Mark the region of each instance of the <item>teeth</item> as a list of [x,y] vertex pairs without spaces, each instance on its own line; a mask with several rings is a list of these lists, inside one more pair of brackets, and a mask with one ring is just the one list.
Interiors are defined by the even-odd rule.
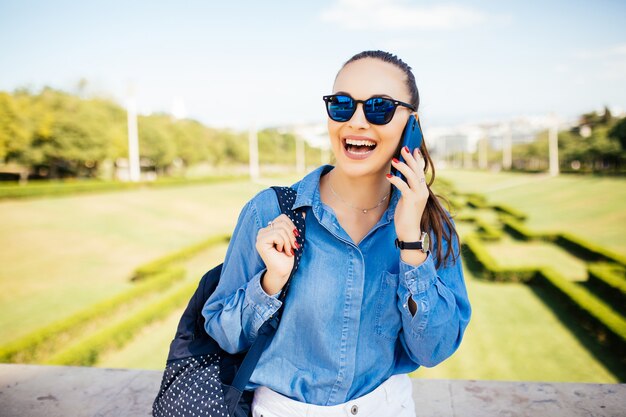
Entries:
[[346,144],[356,146],[374,146],[377,144],[371,141],[363,140],[362,140],[346,139]]

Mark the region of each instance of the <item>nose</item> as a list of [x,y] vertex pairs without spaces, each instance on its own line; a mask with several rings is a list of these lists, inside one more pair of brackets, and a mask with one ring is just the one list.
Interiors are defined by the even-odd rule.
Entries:
[[[356,129],[364,129],[369,127],[369,123],[366,118],[364,111],[364,103],[357,103],[357,107],[354,114],[348,122],[349,126]],[[359,106],[361,107],[359,110]]]

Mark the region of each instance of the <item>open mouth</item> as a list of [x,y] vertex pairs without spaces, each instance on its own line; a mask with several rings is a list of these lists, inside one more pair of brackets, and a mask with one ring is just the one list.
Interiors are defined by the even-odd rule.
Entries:
[[363,155],[367,154],[375,149],[377,145],[376,142],[368,140],[362,139],[349,139],[347,138],[343,140],[344,147],[347,152],[358,155]]

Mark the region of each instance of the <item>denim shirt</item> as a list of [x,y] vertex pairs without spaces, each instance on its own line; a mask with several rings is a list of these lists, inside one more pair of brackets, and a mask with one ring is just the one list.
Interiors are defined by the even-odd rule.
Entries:
[[[421,366],[432,367],[446,359],[458,348],[471,315],[471,309],[463,277],[461,258],[437,270],[430,250],[424,262],[417,267],[403,262],[395,245],[394,214],[400,192],[394,189],[387,209],[378,222],[357,245],[341,227],[332,209],[321,201],[319,189],[320,177],[334,167],[326,165],[315,170],[293,186],[298,194],[293,209],[303,208],[306,213],[306,239],[299,267],[292,280],[281,321],[274,338],[262,355],[246,389],[264,386],[292,399],[311,404],[329,406],[346,402],[369,393],[392,375],[411,372]],[[203,308],[206,331],[228,352],[235,353],[248,349],[262,324],[282,305],[275,295],[266,295],[259,282],[266,267],[255,249],[257,231],[281,213],[274,191],[268,188],[258,194],[244,206],[230,242],[219,284]],[[419,306],[414,317],[408,309],[409,296]],[[459,256],[458,240],[452,243],[455,256]],[[431,248],[438,244],[431,235]],[[442,243],[444,254],[447,247],[445,239]]]

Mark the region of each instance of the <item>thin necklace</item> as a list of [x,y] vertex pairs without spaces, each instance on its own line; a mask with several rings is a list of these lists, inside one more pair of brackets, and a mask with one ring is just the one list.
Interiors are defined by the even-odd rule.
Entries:
[[369,208],[365,209],[355,206],[348,202],[344,200],[337,194],[333,188],[330,180],[330,176],[328,182],[330,189],[334,196],[335,196],[343,203],[352,208],[360,211],[364,214],[367,214],[367,212],[376,209],[382,205],[389,196],[390,192],[386,194],[383,198],[376,206]]

